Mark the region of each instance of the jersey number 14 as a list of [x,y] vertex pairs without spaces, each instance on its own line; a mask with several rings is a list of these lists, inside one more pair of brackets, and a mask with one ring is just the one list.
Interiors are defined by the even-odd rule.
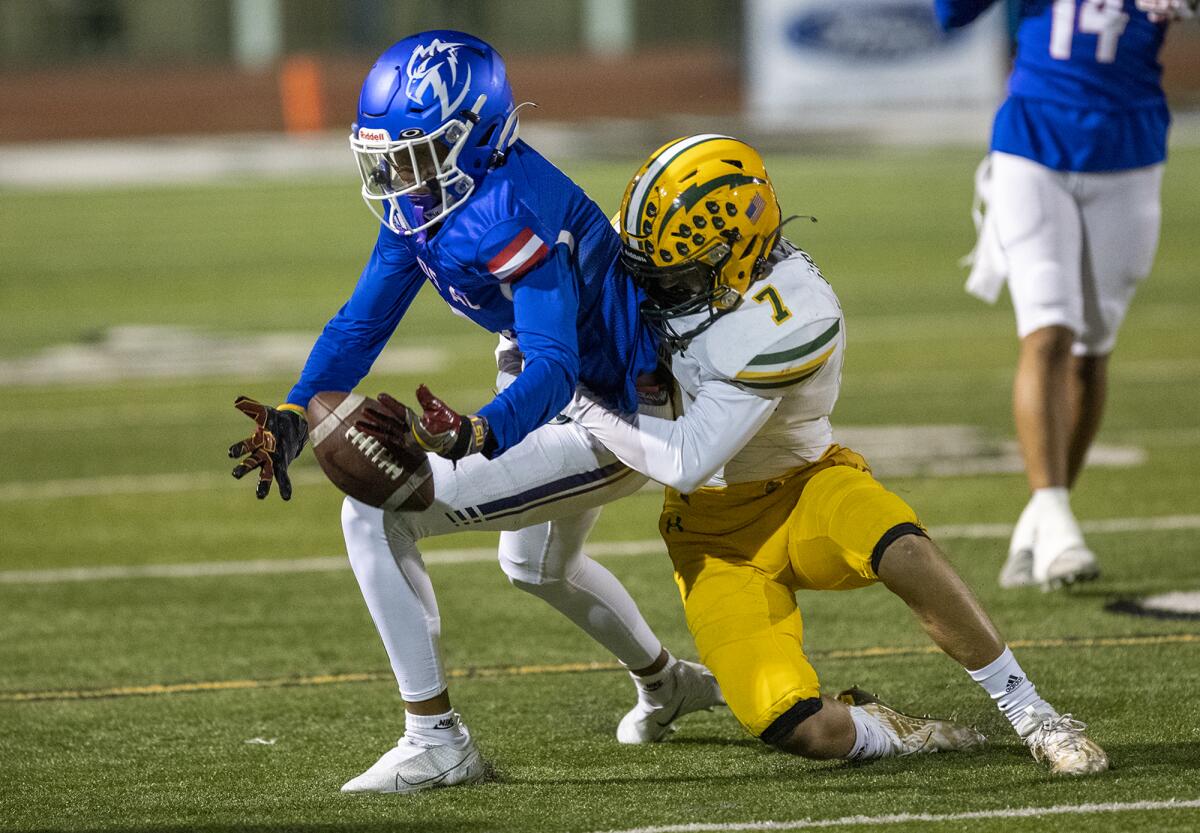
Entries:
[[1098,35],[1095,60],[1100,63],[1113,63],[1116,58],[1118,42],[1126,27],[1130,18],[1123,10],[1123,0],[1053,0],[1050,54],[1054,59],[1069,60],[1072,52],[1072,46],[1077,20],[1079,33]]

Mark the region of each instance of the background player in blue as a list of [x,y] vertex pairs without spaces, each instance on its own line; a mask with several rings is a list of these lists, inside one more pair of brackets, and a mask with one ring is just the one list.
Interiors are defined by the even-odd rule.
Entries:
[[362,177],[362,195],[382,222],[376,246],[350,299],[325,327],[286,402],[275,410],[243,398],[237,405],[258,421],[256,436],[231,448],[231,456],[249,455],[233,472],[238,477],[260,468],[259,498],[277,478],[283,498],[291,495],[286,468],[304,443],[303,406],[320,390],[350,391],[365,375],[426,280],[455,312],[506,338],[502,359],[515,365],[497,381],[501,392],[475,414],[460,415],[423,388],[417,394],[424,413],[410,428],[431,455],[435,502],[424,512],[385,512],[346,498],[342,520],[350,562],[389,655],[406,708],[406,730],[399,743],[342,790],[404,793],[479,780],[486,768],[459,716],[452,710],[439,646],[440,622],[434,593],[416,542],[423,537],[465,529],[502,530],[499,559],[511,583],[546,600],[614,654],[630,670],[638,686],[638,702],[617,727],[620,742],[638,743],[662,739],[677,716],[721,702],[719,689],[705,668],[670,657],[616,577],[581,551],[602,504],[633,492],[645,481],[575,424],[549,424],[583,382],[622,412],[639,410],[638,380],[651,377],[657,366],[657,340],[637,315],[641,297],[618,263],[620,241],[600,209],[569,179],[517,137],[517,116],[502,60],[490,46],[465,33],[439,30],[408,37],[384,52],[365,79],[350,140]]
[[[1161,84],[1158,56],[1169,20],[1194,8],[1192,0],[1022,0],[1016,54],[1007,97],[996,116],[989,158],[977,177],[978,197],[986,206],[967,290],[993,303],[1007,280],[1022,346],[1014,385],[1014,416],[1032,496],[1015,527],[1000,583],[1006,587],[1040,584],[1045,590],[1099,576],[1099,563],[1086,545],[1067,498],[1099,427],[1105,403],[1108,359],[1137,285],[1149,273],[1157,247],[1160,222],[1160,191],[1170,118]],[[966,26],[995,0],[935,0],[936,15],[944,28]]]

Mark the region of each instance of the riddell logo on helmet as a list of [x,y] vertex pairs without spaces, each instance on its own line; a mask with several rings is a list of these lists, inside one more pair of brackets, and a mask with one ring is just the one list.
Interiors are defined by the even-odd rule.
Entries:
[[383,142],[391,141],[391,137],[387,130],[380,129],[360,128],[358,132],[358,137],[360,141]]

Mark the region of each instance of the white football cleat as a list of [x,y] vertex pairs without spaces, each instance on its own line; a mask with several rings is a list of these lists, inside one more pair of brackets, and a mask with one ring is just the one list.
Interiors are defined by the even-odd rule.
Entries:
[[1052,773],[1058,775],[1080,775],[1103,772],[1109,768],[1109,760],[1105,751],[1085,735],[1086,724],[1073,718],[1070,714],[1058,715],[1052,712],[1039,713],[1032,704],[1026,711],[1027,719],[1036,723],[1036,728],[1024,738],[1035,760],[1048,762]]
[[641,744],[661,741],[675,729],[674,722],[684,715],[701,710],[708,710],[718,705],[724,705],[725,701],[713,674],[703,665],[678,659],[671,670],[669,678],[658,690],[649,692],[638,686],[639,695],[638,702],[621,720],[617,729],[617,740],[624,744]]
[[427,789],[474,783],[485,776],[486,769],[482,757],[468,736],[465,744],[460,748],[444,744],[437,744],[410,738],[406,735],[370,768],[341,787],[343,793],[369,792],[407,794]]
[[1044,592],[1051,591],[1069,585],[1094,580],[1100,576],[1100,569],[1096,556],[1086,547],[1081,544],[1068,547],[1051,559],[1046,568],[1045,575],[1038,578]]
[[988,739],[974,728],[950,720],[927,717],[917,717],[901,713],[883,703],[877,696],[855,687],[839,693],[837,699],[845,704],[859,707],[876,717],[892,739],[894,755],[905,756],[950,751],[966,751],[986,745]]
[[1032,548],[1023,548],[1010,551],[1000,573],[998,581],[1001,588],[1008,589],[1037,585],[1034,576],[1034,553]]

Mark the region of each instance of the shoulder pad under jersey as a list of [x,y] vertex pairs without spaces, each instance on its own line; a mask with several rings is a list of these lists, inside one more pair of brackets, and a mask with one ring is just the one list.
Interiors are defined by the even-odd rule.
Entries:
[[471,272],[483,276],[490,276],[503,284],[515,281],[545,260],[556,239],[518,194],[521,182],[497,175],[506,169],[501,168],[485,179],[481,187],[451,219],[437,236],[436,245]]
[[753,284],[739,308],[725,316],[696,339],[688,349],[716,376],[758,390],[788,387],[814,375],[843,343],[844,335],[841,309],[835,294],[810,259],[799,252],[774,266],[769,275]]

